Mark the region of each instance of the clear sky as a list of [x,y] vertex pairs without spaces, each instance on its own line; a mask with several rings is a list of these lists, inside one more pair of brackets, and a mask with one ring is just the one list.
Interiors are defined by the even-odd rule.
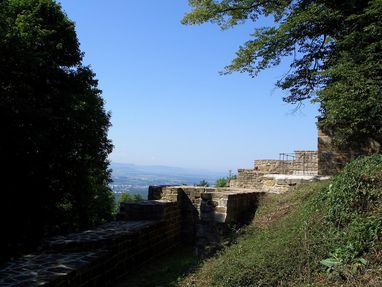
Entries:
[[136,1],[130,0],[60,0],[69,18],[75,22],[81,48],[85,53],[85,63],[90,65],[96,74],[106,102],[106,109],[112,112],[112,127],[109,133],[115,147],[110,157],[111,161],[149,165],[162,165],[208,169],[218,171],[251,167],[254,159],[278,158],[279,152],[291,152],[297,149],[316,149],[317,144],[316,119],[318,109],[308,102],[299,111],[294,112],[295,106],[282,102],[283,92],[274,88],[274,84],[288,69],[287,63],[264,72],[258,77],[253,79],[246,74],[218,75],[224,66],[229,64],[239,46],[247,40],[255,26],[252,22],[224,32],[211,23],[198,26],[182,26],[180,20],[189,9],[187,0]]

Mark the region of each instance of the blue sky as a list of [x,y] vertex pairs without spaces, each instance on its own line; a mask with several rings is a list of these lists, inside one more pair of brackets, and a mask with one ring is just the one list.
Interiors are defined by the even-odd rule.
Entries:
[[[214,25],[184,26],[180,24],[181,17],[190,9],[186,0],[139,1],[125,0],[106,1],[102,0],[61,0],[61,4],[68,16],[75,22],[81,48],[85,53],[85,63],[90,65],[96,74],[106,102],[106,109],[112,112],[112,127],[108,133],[116,148],[110,156],[111,161],[149,165],[164,165],[225,171],[251,167],[254,159],[278,158],[279,152],[291,152],[298,149],[316,149],[317,141],[316,122],[317,108],[309,103],[294,113],[295,106],[282,102],[283,92],[274,88],[274,83],[289,69],[286,62],[279,67],[264,71],[259,77],[252,79],[246,74],[218,75],[224,66],[229,64],[239,46],[247,41],[256,24],[250,23],[225,31]],[[256,25],[265,25],[264,21]]]

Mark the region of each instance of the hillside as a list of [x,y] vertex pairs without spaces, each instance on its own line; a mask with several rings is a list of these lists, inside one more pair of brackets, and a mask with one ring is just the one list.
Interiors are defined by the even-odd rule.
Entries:
[[179,282],[173,285],[186,286],[382,286],[381,252],[382,248],[381,238],[382,194],[382,155],[359,159],[349,164],[341,174],[329,182],[304,185],[284,195],[268,195],[261,203],[252,225],[241,231],[235,244],[225,248],[221,253],[203,263]]

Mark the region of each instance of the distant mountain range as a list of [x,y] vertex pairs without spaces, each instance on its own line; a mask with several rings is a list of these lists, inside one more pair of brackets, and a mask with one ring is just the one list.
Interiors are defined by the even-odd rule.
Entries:
[[111,167],[113,171],[113,176],[126,176],[126,174],[133,175],[149,174],[154,175],[179,175],[183,176],[185,175],[215,177],[220,177],[226,174],[219,172],[215,172],[207,170],[175,167],[156,165],[139,165],[127,163],[111,163]]
[[135,194],[139,194],[146,198],[149,185],[179,185],[183,184],[192,185],[196,184],[205,179],[212,186],[218,178],[227,176],[227,174],[220,172],[216,172],[199,169],[193,169],[164,166],[150,166],[138,165],[127,163],[111,163],[112,175],[112,182],[111,186],[114,192],[118,194],[123,192],[127,192]]

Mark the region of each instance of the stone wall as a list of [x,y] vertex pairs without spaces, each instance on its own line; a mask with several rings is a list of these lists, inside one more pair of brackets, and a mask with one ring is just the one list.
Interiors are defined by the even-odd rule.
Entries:
[[261,179],[259,171],[255,169],[239,169],[237,175],[236,179],[230,181],[230,187],[237,188],[252,188],[260,190],[262,185],[262,179]]
[[229,232],[232,224],[238,225],[247,223],[252,220],[256,209],[259,198],[263,193],[254,191],[243,190],[228,188],[212,188],[185,186],[150,186],[148,199],[158,199],[174,201],[178,203],[182,212],[182,236],[183,242],[193,243],[198,254],[203,256],[211,253],[221,247],[221,243]]
[[238,169],[238,173],[236,179],[230,181],[230,187],[237,188],[249,188],[254,190],[270,192],[282,192],[288,189],[286,184],[278,184],[279,181],[275,181],[270,177],[265,175],[274,174],[294,175],[303,176],[313,176],[318,175],[318,156],[317,151],[295,151],[294,160],[254,160],[254,169]]
[[336,175],[342,170],[346,163],[350,161],[356,157],[356,155],[352,153],[350,149],[346,151],[344,150],[340,150],[334,145],[331,137],[320,130],[318,132],[318,173],[321,175]]
[[259,173],[263,174],[284,173],[286,174],[290,172],[290,169],[294,161],[288,160],[283,161],[279,160],[255,160],[254,163],[254,169]]
[[[305,150],[301,151],[294,151],[294,160],[254,160],[254,171],[259,174],[283,174],[314,175],[318,174],[318,151],[308,151]],[[239,169],[239,173],[243,170]]]
[[[181,214],[178,205],[173,202],[157,201],[157,202],[128,203],[122,204],[120,217],[129,221],[120,220],[105,224],[95,229],[69,235],[50,238],[45,241],[38,252],[13,260],[0,267],[0,286],[66,286],[113,286],[114,282],[129,272],[133,271],[149,260],[180,244]],[[144,220],[136,220],[143,215]]]
[[341,148],[334,145],[332,138],[330,135],[324,133],[323,131],[319,130],[318,133],[318,173],[321,175],[335,175],[339,173],[347,163],[356,158],[362,156],[370,155],[380,153],[382,153],[382,148],[380,144],[374,140],[365,138],[361,146],[349,146]]
[[317,175],[318,173],[318,152],[316,151],[307,151],[303,150],[305,151],[295,151],[295,158],[290,168],[290,174],[303,175]]

